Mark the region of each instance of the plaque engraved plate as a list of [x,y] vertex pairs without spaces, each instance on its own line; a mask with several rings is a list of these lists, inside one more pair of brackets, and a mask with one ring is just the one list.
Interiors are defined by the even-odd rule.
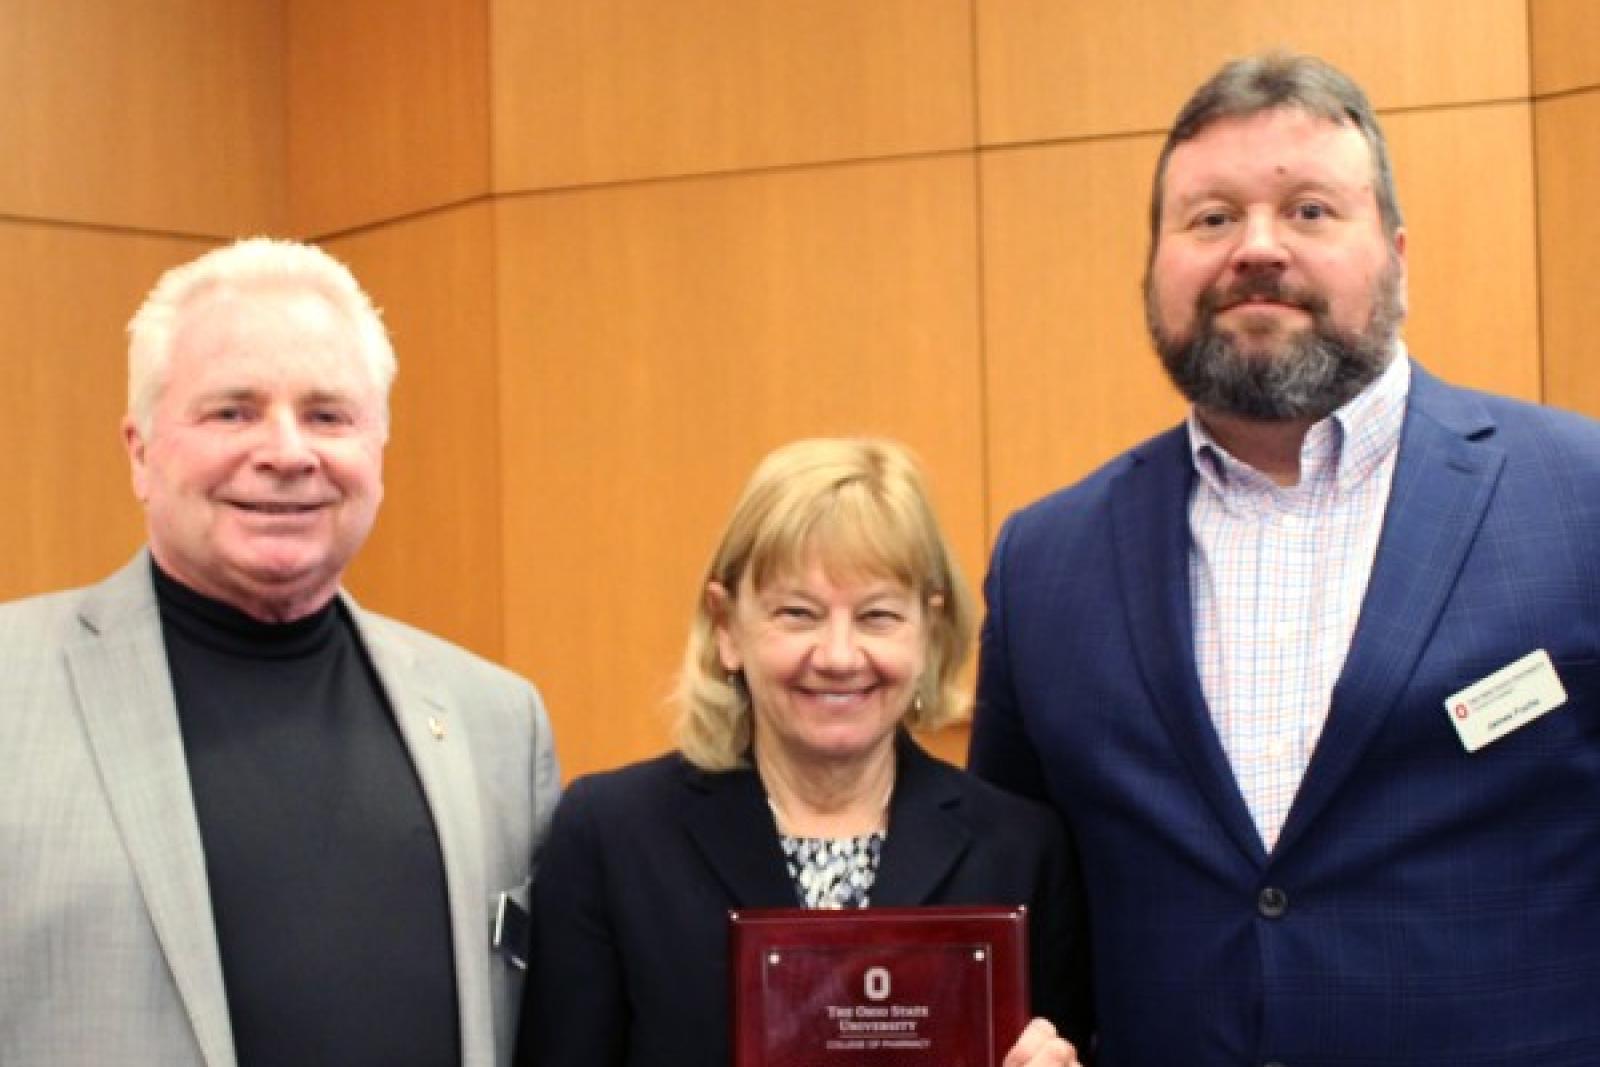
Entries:
[[730,912],[734,1067],[997,1067],[1028,1020],[1026,912],[1024,908],[927,907],[837,910],[749,909]]

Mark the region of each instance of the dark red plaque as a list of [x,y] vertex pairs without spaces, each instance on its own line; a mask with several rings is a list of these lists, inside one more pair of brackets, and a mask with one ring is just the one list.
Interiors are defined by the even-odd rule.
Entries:
[[834,910],[748,909],[730,912],[734,1065],[743,1067],[998,1067],[1028,1020],[1026,912],[1025,908],[930,907]]

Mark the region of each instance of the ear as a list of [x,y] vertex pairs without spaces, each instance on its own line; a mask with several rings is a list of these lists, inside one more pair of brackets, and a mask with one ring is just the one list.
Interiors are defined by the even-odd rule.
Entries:
[[1395,232],[1391,239],[1395,255],[1403,267],[1407,262],[1408,233],[1404,227],[1399,227]]
[[1409,308],[1409,272],[1407,256],[1408,242],[1408,234],[1404,227],[1399,227],[1391,237],[1393,263],[1397,264],[1399,276],[1398,282],[1399,306],[1403,319]]
[[719,659],[725,671],[733,673],[742,669],[742,660],[731,632],[732,614],[736,609],[736,604],[732,595],[721,582],[713,580],[707,583],[705,594],[705,609],[711,621],[713,636],[716,641]]
[[133,416],[129,414],[124,417],[120,427],[125,449],[129,457],[131,482],[135,496],[142,503],[148,501],[149,472],[147,462],[147,453],[148,443]]

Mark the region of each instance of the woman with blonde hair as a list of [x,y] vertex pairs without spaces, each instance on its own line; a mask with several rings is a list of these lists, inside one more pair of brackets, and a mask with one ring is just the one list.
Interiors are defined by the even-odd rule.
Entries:
[[1019,1036],[1006,1067],[1072,1064],[1077,1056],[1063,1034],[1082,1042],[1088,1033],[1087,958],[1070,850],[1055,818],[1044,808],[997,790],[926,754],[908,732],[938,728],[965,709],[958,675],[973,640],[974,610],[912,457],[892,441],[818,438],[781,447],[763,461],[744,490],[701,585],[678,693],[677,752],[573,783],[556,812],[533,891],[534,940],[523,1020],[521,1062],[549,1067],[639,1064],[722,1067],[730,1063],[726,916],[730,909],[761,907],[839,908],[952,904],[1028,906],[1034,1022]]

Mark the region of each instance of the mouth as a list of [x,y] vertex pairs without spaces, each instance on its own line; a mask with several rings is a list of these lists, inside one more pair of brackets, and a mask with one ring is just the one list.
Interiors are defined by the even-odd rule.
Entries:
[[826,707],[844,708],[852,706],[865,700],[879,688],[876,684],[871,686],[842,689],[833,688],[827,689],[801,688],[800,693]]
[[1326,300],[1321,294],[1308,287],[1288,283],[1279,278],[1251,277],[1237,281],[1223,289],[1214,291],[1202,298],[1202,311],[1207,303],[1212,314],[1218,314],[1237,309],[1249,310],[1278,308],[1301,312],[1314,317],[1326,311]]
[[246,501],[229,501],[230,506],[249,513],[276,516],[289,516],[307,514],[317,511],[326,506],[325,502],[268,502]]
[[1246,297],[1225,301],[1219,305],[1218,311],[1223,312],[1240,308],[1282,308],[1301,311],[1307,310],[1301,303],[1292,300],[1256,295],[1251,295]]

